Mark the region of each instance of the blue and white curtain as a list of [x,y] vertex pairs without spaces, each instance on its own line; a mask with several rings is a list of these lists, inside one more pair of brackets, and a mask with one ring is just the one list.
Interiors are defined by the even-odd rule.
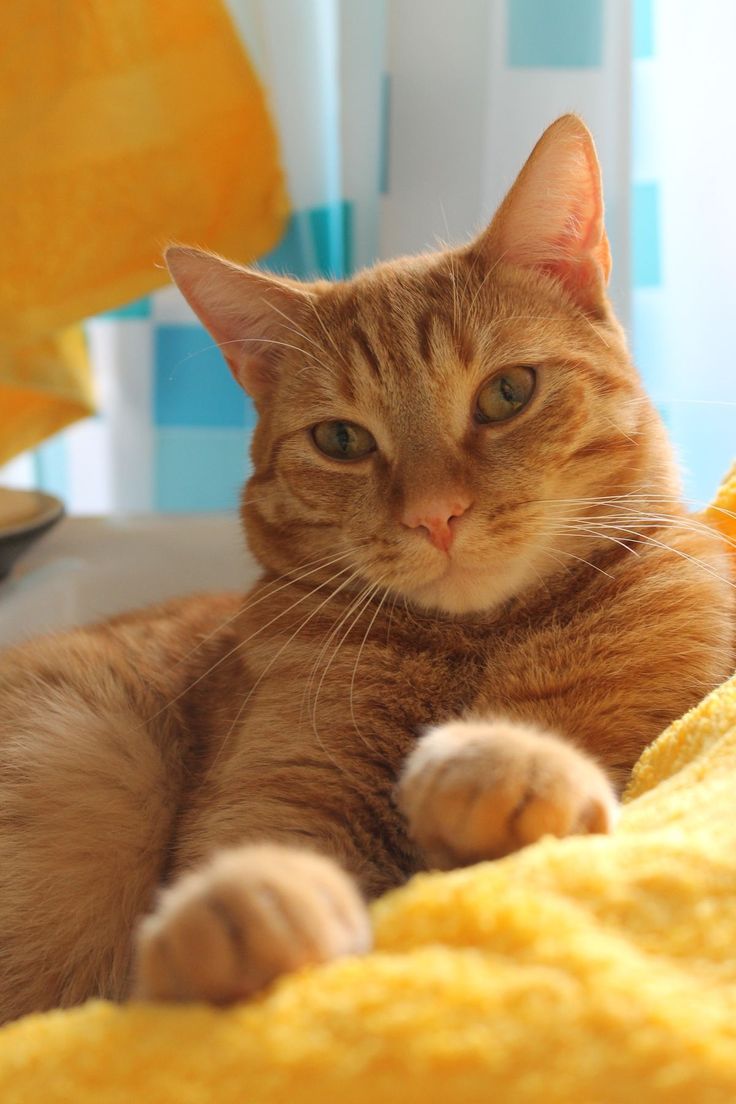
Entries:
[[736,221],[733,198],[736,175],[736,69],[733,62],[736,39],[736,4],[728,0],[636,0],[634,7],[632,178],[633,297],[631,325],[635,358],[671,432],[683,467],[685,491],[696,506],[709,497],[736,454],[736,361],[734,331],[736,312]]
[[[234,19],[265,82],[278,127],[295,212],[280,245],[259,263],[300,276],[345,276],[375,260],[466,239],[489,218],[546,124],[570,109],[583,115],[595,135],[603,167],[609,232],[614,256],[612,294],[621,318],[632,332],[636,359],[676,438],[687,472],[687,491],[696,498],[708,498],[734,452],[736,373],[730,365],[734,243],[726,204],[735,178],[736,140],[722,133],[716,90],[734,85],[730,46],[736,39],[736,4],[702,0],[696,10],[685,0],[440,0],[227,0]],[[247,468],[247,445],[254,415],[209,339],[173,288],[89,321],[88,330],[99,392],[100,416],[81,423],[0,473],[2,482],[40,485],[64,497],[73,513],[183,512],[233,509]]]

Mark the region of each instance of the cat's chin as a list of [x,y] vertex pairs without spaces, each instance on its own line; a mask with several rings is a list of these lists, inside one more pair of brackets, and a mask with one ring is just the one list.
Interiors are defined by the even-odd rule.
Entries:
[[490,611],[524,590],[530,581],[530,573],[519,565],[510,571],[489,571],[487,564],[473,567],[452,563],[438,579],[409,588],[403,588],[405,597],[416,607],[429,612],[455,616],[472,615]]

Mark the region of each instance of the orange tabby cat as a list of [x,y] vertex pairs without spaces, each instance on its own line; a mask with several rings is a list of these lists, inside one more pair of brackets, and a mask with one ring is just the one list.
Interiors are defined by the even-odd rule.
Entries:
[[4,1018],[97,995],[229,1001],[252,994],[287,969],[368,948],[371,934],[363,901],[426,867],[445,868],[506,854],[545,835],[609,831],[616,817],[616,793],[646,743],[731,671],[733,599],[722,541],[680,506],[672,458],[658,417],[645,396],[604,290],[609,269],[597,159],[583,123],[566,116],[546,131],[487,231],[468,246],[380,265],[346,282],[305,284],[247,271],[194,249],[172,248],[166,257],[175,280],[217,341],[260,415],[242,513],[249,542],[265,572],[249,595],[184,599],[9,651],[0,662],[0,1010]]

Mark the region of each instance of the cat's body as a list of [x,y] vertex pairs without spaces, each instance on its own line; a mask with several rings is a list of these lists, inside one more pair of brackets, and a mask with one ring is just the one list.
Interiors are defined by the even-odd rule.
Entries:
[[[0,1016],[131,991],[134,922],[153,908],[158,887],[173,884],[140,938],[136,987],[140,995],[227,1000],[250,993],[286,968],[364,948],[369,938],[362,904],[338,869],[305,853],[247,844],[294,845],[334,858],[372,896],[427,866],[448,866],[505,854],[543,834],[610,829],[615,805],[605,774],[619,788],[647,741],[729,673],[733,665],[733,595],[721,539],[679,506],[669,449],[601,290],[606,257],[601,230],[581,237],[579,264],[568,240],[561,267],[538,255],[541,232],[528,212],[535,162],[549,175],[574,150],[563,194],[583,196],[565,233],[582,230],[593,149],[580,123],[567,119],[548,132],[484,240],[464,250],[382,266],[344,285],[315,285],[310,299],[287,282],[267,280],[267,304],[289,323],[277,332],[261,298],[251,310],[246,298],[267,279],[228,268],[212,306],[215,260],[181,251],[179,281],[219,340],[236,344],[231,366],[255,397],[261,414],[242,512],[249,540],[267,573],[248,596],[186,599],[5,653],[0,669]],[[527,211],[524,234],[510,232],[518,206]],[[546,247],[560,249],[559,227]]]

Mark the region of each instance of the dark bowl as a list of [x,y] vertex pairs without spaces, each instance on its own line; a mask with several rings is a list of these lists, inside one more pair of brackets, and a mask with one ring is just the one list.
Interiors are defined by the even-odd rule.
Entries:
[[[7,575],[18,558],[40,537],[60,520],[64,513],[64,504],[53,496],[40,492],[30,492],[36,508],[35,512],[18,521],[3,525],[0,521],[0,579]],[[15,492],[2,487],[3,496],[18,494],[20,502],[20,496],[28,497],[29,492]]]

